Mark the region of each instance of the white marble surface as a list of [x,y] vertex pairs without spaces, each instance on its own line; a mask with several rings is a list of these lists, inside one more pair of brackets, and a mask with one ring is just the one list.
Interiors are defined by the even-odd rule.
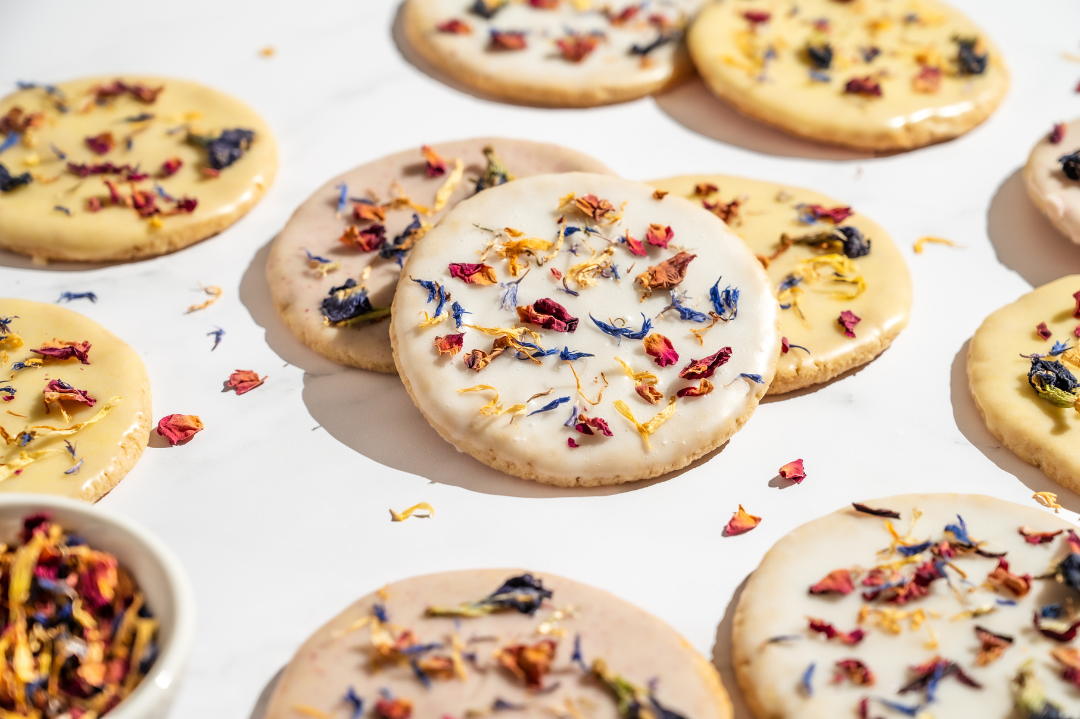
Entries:
[[[153,383],[155,419],[170,413],[198,413],[208,428],[186,447],[168,449],[155,440],[137,466],[103,503],[149,525],[175,549],[191,574],[200,604],[199,642],[172,718],[244,717],[304,637],[351,601],[393,579],[450,568],[523,565],[583,580],[617,593],[667,620],[723,668],[727,666],[733,596],[769,545],[792,528],[852,500],[914,491],[975,491],[1032,505],[1032,491],[1057,491],[1075,521],[1080,500],[996,444],[983,427],[965,388],[964,357],[968,339],[986,314],[1040,283],[1080,269],[1080,249],[1057,234],[1026,199],[1019,173],[1031,144],[1056,121],[1080,115],[1080,65],[1062,53],[1080,54],[1080,6],[1073,0],[956,0],[992,34],[1007,55],[1015,84],[998,114],[960,140],[906,154],[876,159],[804,143],[738,118],[694,83],[662,97],[596,110],[550,111],[494,104],[443,85],[403,58],[390,33],[397,9],[392,2],[73,3],[39,0],[0,3],[0,89],[20,80],[54,81],[85,74],[135,71],[193,78],[235,94],[260,110],[278,135],[282,166],[277,183],[249,216],[219,236],[169,257],[109,267],[33,266],[21,258],[0,254],[0,293],[51,303],[64,291],[95,291],[101,300],[71,305],[126,338],[145,358]],[[839,198],[882,223],[905,251],[913,273],[916,299],[911,325],[877,362],[819,390],[765,404],[726,448],[662,480],[601,491],[554,490],[498,474],[446,445],[424,422],[395,378],[336,367],[297,344],[274,315],[263,272],[268,245],[296,205],[331,175],[391,151],[486,133],[559,142],[593,154],[627,177],[645,179],[685,173],[723,172],[810,186]],[[238,367],[270,375],[266,385],[242,397],[220,393],[221,383]],[[749,535],[725,540],[720,530],[740,502],[765,521]],[[802,485],[779,490],[775,470],[796,456],[805,458],[809,477]],[[423,500],[437,507],[436,518],[391,525],[388,513]],[[199,282],[223,286],[224,298],[206,311],[185,315],[184,308],[201,298]],[[911,243],[927,233],[962,242],[964,250],[934,247],[915,257]],[[228,332],[216,352],[206,334],[217,325]],[[278,50],[272,59],[258,55],[267,44]]]

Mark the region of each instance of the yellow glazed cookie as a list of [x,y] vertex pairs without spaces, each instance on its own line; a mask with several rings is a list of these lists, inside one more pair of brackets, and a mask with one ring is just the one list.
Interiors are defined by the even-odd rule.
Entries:
[[50,86],[28,86],[0,100],[0,238],[0,247],[42,260],[95,261],[126,260],[156,256],[191,245],[225,229],[255,205],[273,181],[277,165],[276,145],[268,127],[252,110],[238,100],[196,83],[170,78],[124,76],[87,78]]
[[648,185],[598,174],[565,173],[525,178],[487,190],[455,206],[409,255],[394,301],[390,332],[397,369],[415,404],[444,439],[492,467],[520,477],[563,486],[596,486],[645,479],[681,468],[729,440],[752,415],[773,377],[780,348],[777,304],[762,268],[746,247],[715,215],[679,197],[663,197]]
[[[1064,672],[1080,660],[1068,634],[1077,632],[1075,605],[1080,596],[1080,543],[1071,524],[1040,508],[1022,506],[983,495],[925,494],[888,497],[845,508],[801,526],[777,542],[750,577],[741,595],[733,623],[733,665],[749,706],[758,719],[811,719],[920,717],[1000,719],[1074,717],[1079,695]],[[1016,682],[1026,685],[1024,712],[1017,711]],[[1067,712],[1041,713],[1047,700]]]
[[467,86],[509,101],[541,106],[587,107],[631,100],[657,91],[692,71],[683,42],[684,27],[703,4],[703,0],[671,0],[648,4],[621,0],[600,5],[588,0],[407,0],[404,28],[410,45],[431,64]]
[[[873,221],[830,198],[810,190],[754,180],[718,175],[699,175],[653,181],[649,184],[704,205],[722,218],[765,263],[771,284],[781,294],[781,335],[786,339],[769,394],[779,394],[825,382],[851,369],[866,364],[887,348],[908,322],[912,296],[910,273],[900,252],[884,229]],[[859,320],[848,333],[840,322],[843,311],[851,311]],[[831,276],[837,270],[845,271],[850,282],[842,282]],[[798,284],[791,285],[791,277],[800,278]]]
[[270,699],[265,719],[359,716],[399,717],[486,717],[494,712],[532,719],[548,717],[611,719],[630,717],[666,719],[731,719],[733,709],[714,668],[666,623],[612,594],[562,577],[502,568],[436,573],[395,582],[357,601],[314,633],[295,653]]
[[728,0],[708,5],[687,34],[690,51],[699,72],[712,91],[742,113],[796,135],[814,140],[860,149],[882,151],[906,150],[957,137],[985,120],[1001,101],[1010,81],[1000,53],[978,27],[956,10],[935,0],[859,0],[850,3],[833,0]]
[[1080,243],[1080,119],[1069,123],[1059,124],[1033,148],[1023,174],[1028,193],[1034,203],[1062,233],[1075,243]]
[[0,387],[0,491],[56,494],[96,501],[116,486],[142,454],[148,440],[151,422],[150,382],[142,361],[134,350],[103,327],[74,312],[51,305],[15,299],[0,299],[0,363],[4,367]]
[[1075,408],[1075,400],[1080,391],[1076,377],[1080,370],[1080,353],[1076,348],[1080,322],[1079,300],[1080,274],[1054,281],[1036,289],[990,315],[971,339],[967,365],[971,391],[978,409],[991,433],[1022,459],[1040,468],[1055,481],[1075,491],[1080,491],[1080,414]]
[[[611,173],[604,165],[581,153],[554,145],[499,138],[478,138],[436,145],[426,150],[434,164],[427,165],[422,149],[401,152],[365,164],[331,180],[299,207],[273,244],[267,266],[267,278],[278,314],[301,342],[327,358],[345,365],[391,373],[395,371],[385,310],[390,307],[400,275],[400,263],[409,251],[394,249],[415,240],[458,202],[477,193],[479,188],[530,175],[574,171]],[[344,287],[350,279],[366,287],[370,307],[358,305],[346,313],[321,309],[336,288]]]

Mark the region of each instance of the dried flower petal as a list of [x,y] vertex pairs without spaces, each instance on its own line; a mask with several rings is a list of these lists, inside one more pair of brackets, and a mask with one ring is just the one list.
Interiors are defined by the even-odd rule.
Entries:
[[1014,642],[1014,637],[996,634],[983,627],[976,625],[974,630],[981,645],[976,661],[977,665],[981,667],[986,666],[999,658]]
[[464,332],[457,334],[452,334],[444,336],[437,336],[434,341],[434,345],[438,350],[440,356],[447,353],[453,356],[462,350],[463,344]]
[[490,29],[490,41],[488,49],[494,51],[516,51],[526,49],[527,43],[524,32],[516,31],[502,31]]
[[62,361],[74,358],[79,360],[80,364],[89,364],[88,355],[91,345],[88,341],[78,342],[55,340],[44,343],[42,347],[31,351],[42,356]]
[[199,417],[194,415],[171,414],[162,418],[157,425],[157,433],[166,438],[171,446],[184,443],[190,440],[195,434],[204,429],[203,423]]
[[836,629],[832,624],[819,619],[809,618],[809,629],[815,632],[824,634],[828,640],[839,639],[844,645],[854,646],[861,642],[865,637],[865,632],[861,629],[857,628],[849,632],[842,632]]
[[115,138],[111,132],[103,132],[98,135],[86,137],[84,141],[87,147],[93,152],[100,155],[110,152],[115,146]]
[[837,671],[834,675],[833,682],[835,684],[841,683],[845,677],[854,684],[860,686],[873,686],[875,682],[875,677],[873,673],[863,662],[853,659],[847,659],[836,662]]
[[580,63],[597,48],[601,38],[594,34],[572,33],[556,40],[556,44],[563,59],[575,63]]
[[577,444],[575,440],[572,437],[567,439],[567,444],[569,448],[578,448],[580,445]]
[[748,532],[756,527],[761,522],[761,518],[747,513],[740,503],[738,510],[727,524],[724,530],[724,536],[736,536]]
[[412,516],[417,510],[423,510],[428,513],[424,515],[415,515],[419,518],[434,518],[434,510],[433,506],[426,502],[422,502],[406,509],[399,513],[393,510],[389,510],[392,518],[392,522],[401,522]]
[[549,639],[545,639],[533,645],[516,644],[502,648],[496,655],[496,660],[524,683],[529,691],[538,691],[543,689],[543,678],[550,671],[556,650],[556,643]]
[[578,318],[572,317],[566,308],[549,298],[542,298],[529,306],[518,306],[517,311],[520,322],[535,324],[557,332],[575,332],[578,325]]
[[654,362],[661,367],[666,367],[674,364],[678,362],[679,356],[669,339],[657,333],[653,333],[646,337],[643,342],[644,348],[647,354],[654,358]]
[[713,384],[707,379],[701,379],[697,387],[690,386],[677,390],[676,397],[700,397],[711,393],[714,388]]
[[1036,333],[1041,339],[1045,340],[1049,340],[1052,336],[1052,332],[1048,328],[1045,322],[1040,322],[1036,329]]
[[850,338],[856,338],[854,328],[862,319],[848,310],[843,310],[838,318],[838,322],[841,326],[845,335]]
[[451,34],[464,35],[471,34],[472,30],[468,24],[461,20],[453,18],[435,25],[439,32]]
[[854,591],[854,583],[849,569],[838,569],[833,571],[816,584],[810,587],[809,593],[819,595],[834,593],[845,596]]
[[781,467],[778,474],[781,478],[789,480],[799,484],[805,479],[806,475],[803,463],[803,459],[797,459]]
[[685,379],[694,380],[712,377],[717,368],[724,365],[730,359],[732,351],[730,347],[726,347],[719,350],[714,354],[698,360],[692,359],[688,365],[680,371],[679,377]]
[[935,94],[940,92],[943,73],[940,67],[928,65],[922,65],[919,71],[914,77],[912,81],[913,90],[918,93],[927,94]]
[[1025,596],[1031,591],[1032,579],[1030,575],[1017,575],[1009,572],[1009,562],[1002,556],[997,566],[987,577],[987,582],[994,587],[1000,589],[1006,589],[1017,597]]
[[647,252],[644,246],[640,240],[633,238],[627,229],[625,236],[620,239],[627,247],[632,254],[638,256],[646,256]]
[[667,250],[670,241],[675,237],[671,227],[657,224],[650,224],[646,234],[646,241],[650,244]]
[[1051,542],[1056,537],[1061,534],[1065,530],[1059,530],[1051,532],[1039,532],[1031,529],[1025,526],[1019,527],[1019,533],[1024,537],[1026,542],[1033,545],[1038,545]]
[[850,94],[857,94],[869,97],[881,97],[883,93],[880,83],[871,76],[859,78],[853,78],[846,83],[845,88],[845,93]]
[[357,225],[350,225],[339,239],[341,243],[355,248],[363,252],[370,252],[380,249],[386,241],[385,226],[381,224],[374,224],[362,230]]
[[1049,137],[1049,142],[1052,144],[1059,144],[1065,137],[1067,126],[1063,123],[1055,123]]
[[266,376],[260,378],[256,372],[249,370],[236,370],[230,376],[225,385],[227,389],[235,389],[237,395],[242,395],[256,388],[265,382]]
[[446,174],[447,170],[447,166],[445,160],[433,149],[429,146],[423,144],[421,151],[426,163],[426,171],[428,177],[440,177]]
[[861,513],[869,514],[873,516],[888,518],[900,519],[901,517],[900,513],[888,509],[872,508],[866,505],[858,503],[852,503],[854,508]]
[[484,263],[451,263],[449,266],[451,277],[459,279],[468,284],[487,285],[491,285],[498,282],[495,269]]
[[635,386],[636,393],[651,404],[657,404],[663,400],[664,395],[653,386],[644,383],[640,383]]
[[575,423],[574,428],[579,432],[586,435],[593,435],[598,433],[609,437],[614,435],[605,420],[598,417],[589,417],[584,414],[579,414]]
[[654,266],[649,266],[647,271],[638,276],[636,280],[644,288],[646,297],[650,296],[653,289],[671,289],[679,285],[685,277],[688,265],[696,256],[681,251],[677,255]]
[[839,206],[832,208],[827,208],[819,204],[812,204],[810,205],[798,205],[797,209],[803,212],[806,218],[816,221],[828,221],[835,225],[839,225],[845,220],[855,214],[849,206]]

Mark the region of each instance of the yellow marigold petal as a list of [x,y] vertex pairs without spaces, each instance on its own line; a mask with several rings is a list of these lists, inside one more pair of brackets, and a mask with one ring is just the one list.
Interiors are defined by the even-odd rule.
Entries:
[[445,207],[453,193],[457,188],[463,178],[464,168],[464,164],[460,158],[454,159],[454,167],[451,171],[442,185],[436,193],[433,208],[433,212],[437,212]]
[[407,519],[419,510],[425,510],[429,513],[426,515],[417,515],[422,517],[429,518],[434,517],[434,508],[429,503],[421,502],[399,513],[391,509],[389,510],[392,517],[392,522],[400,522]]
[[963,246],[950,240],[929,236],[921,238],[914,243],[913,249],[916,254],[920,254],[924,252],[925,246],[927,244],[937,244],[944,245],[956,248],[962,248]]
[[649,436],[657,430],[659,426],[673,415],[675,410],[676,397],[672,397],[667,407],[658,413],[646,423],[642,424],[637,421],[629,407],[623,400],[616,400],[614,403],[616,410],[631,422],[645,441],[648,448],[652,449]]
[[1033,496],[1033,498],[1045,507],[1054,509],[1057,514],[1062,507],[1057,501],[1057,494],[1050,492],[1036,492]]

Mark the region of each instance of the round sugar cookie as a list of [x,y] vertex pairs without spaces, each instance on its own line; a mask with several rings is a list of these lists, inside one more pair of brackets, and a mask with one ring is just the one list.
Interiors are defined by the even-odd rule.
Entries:
[[632,100],[658,91],[693,72],[682,40],[686,25],[704,3],[700,0],[669,0],[649,5],[622,0],[597,8],[587,0],[407,0],[405,7],[404,29],[410,46],[431,64],[471,88],[508,101],[540,106],[588,107]]
[[70,81],[54,86],[28,86],[0,100],[0,177],[0,247],[41,260],[112,261],[151,257],[178,250],[224,230],[253,207],[272,183],[278,165],[274,137],[263,120],[243,103],[214,89],[181,79],[139,76],[101,76]]
[[[801,278],[795,288],[781,294],[781,335],[786,339],[769,394],[779,394],[823,383],[851,369],[869,362],[886,349],[909,321],[912,289],[910,274],[901,253],[881,226],[836,200],[811,190],[744,178],[717,175],[681,176],[649,183],[655,187],[702,204],[726,220],[728,224],[766,264],[771,285],[781,291],[795,278]],[[846,310],[860,318],[848,334],[839,320]],[[838,268],[846,271],[847,283],[832,275]],[[785,235],[798,244],[790,244],[783,239]],[[865,290],[860,290],[859,277],[863,279]]]
[[907,150],[957,137],[984,121],[1000,103],[1009,85],[1009,74],[998,50],[975,24],[951,7],[936,1],[859,0],[855,3],[826,0],[743,0],[713,3],[704,9],[688,33],[688,43],[695,65],[711,91],[744,114],[795,135],[822,142],[873,151]]
[[487,191],[456,206],[411,254],[396,292],[390,332],[398,371],[418,408],[446,440],[490,466],[516,476],[562,486],[597,486],[654,477],[679,468],[725,443],[752,414],[773,377],[780,346],[777,304],[762,268],[742,242],[716,216],[678,197],[663,197],[644,184],[596,174],[568,173],[523,179]]
[[[1036,289],[990,315],[977,330],[970,343],[967,366],[970,389],[976,405],[990,432],[1023,460],[1041,469],[1056,482],[1080,492],[1080,414],[1070,406],[1063,406],[1070,395],[1080,394],[1080,352],[1076,348],[1080,331],[1080,274],[1059,279]],[[1065,394],[1044,399],[1037,388],[1063,390]]]
[[[499,138],[479,138],[435,145],[431,149],[446,166],[443,172],[437,160],[430,174],[421,150],[404,151],[361,166],[329,181],[297,209],[272,246],[267,267],[267,277],[278,314],[300,341],[328,359],[350,366],[390,373],[395,372],[386,315],[376,312],[390,307],[400,274],[398,258],[408,252],[392,252],[395,238],[402,237],[416,219],[432,226],[458,202],[477,193],[481,187],[508,179],[499,166],[512,177],[572,171],[611,173],[603,164],[581,153],[555,145]],[[332,323],[320,309],[335,288],[344,286],[350,278],[365,285],[370,306],[356,306],[354,317]],[[446,187],[452,190],[439,208],[438,192]],[[376,239],[366,242],[359,236],[360,229]],[[341,206],[342,186],[346,191],[345,205]],[[459,159],[463,166],[460,173],[455,170]],[[400,201],[408,197],[415,207]]]
[[109,331],[78,313],[54,305],[4,298],[0,303],[0,492],[29,492],[62,495],[96,502],[115,487],[137,461],[148,443],[151,421],[150,382],[144,365],[137,352]]
[[1080,243],[1080,119],[1067,124],[1059,124],[1033,148],[1023,173],[1028,193],[1034,203],[1060,231],[1075,243]]
[[[333,717],[359,715],[358,701],[366,717],[486,716],[494,711],[509,710],[528,719],[555,716],[607,719],[631,716],[671,719],[730,719],[733,709],[714,668],[666,623],[610,593],[564,578],[509,569],[481,569],[430,574],[395,582],[359,600],[310,636],[287,666],[269,702],[266,719],[291,719],[300,715]],[[625,681],[627,707],[622,712],[610,686],[617,680]]]
[[1074,625],[1069,616],[1080,597],[1080,543],[1071,524],[1046,511],[978,494],[899,495],[867,502],[868,509],[898,512],[899,518],[873,516],[851,506],[805,524],[782,538],[766,555],[743,589],[733,622],[733,663],[747,702],[758,719],[834,719],[838,717],[972,717],[1010,719],[1017,716],[1011,685],[1033,662],[1048,699],[1062,707],[1077,706],[1080,692],[1061,677],[1067,663],[1080,660],[1073,645],[1047,636]]

